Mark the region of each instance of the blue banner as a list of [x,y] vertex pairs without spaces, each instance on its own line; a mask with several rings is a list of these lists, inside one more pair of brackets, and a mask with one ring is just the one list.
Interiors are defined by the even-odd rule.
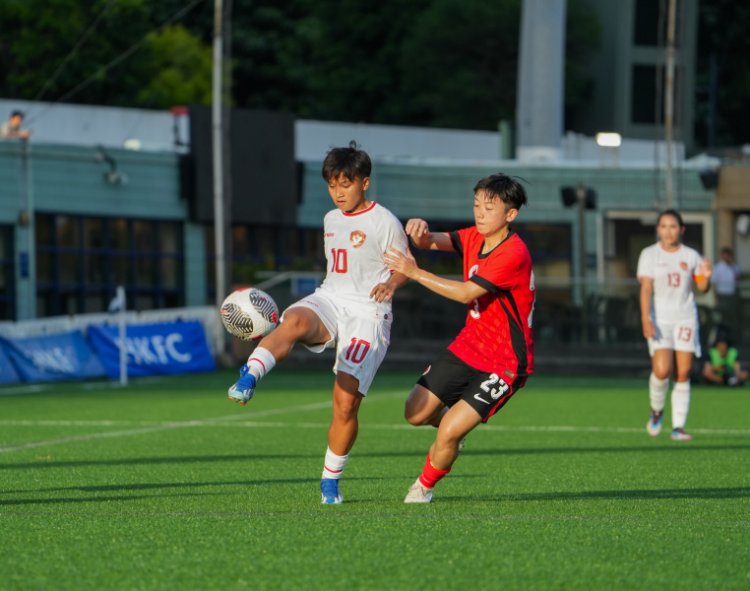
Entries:
[[3,339],[0,339],[0,384],[8,384],[20,382],[20,378],[14,367],[10,361],[5,351],[6,345]]
[[[211,354],[203,327],[199,321],[179,321],[181,322],[127,325],[126,332],[127,370],[129,376],[172,375],[215,370],[215,364]],[[108,376],[113,379],[118,378],[120,364],[119,331],[117,326],[99,325],[89,327],[89,339],[103,365]]]
[[4,339],[7,354],[22,380],[30,382],[102,377],[105,375],[104,368],[87,343],[81,331],[77,331],[34,337]]

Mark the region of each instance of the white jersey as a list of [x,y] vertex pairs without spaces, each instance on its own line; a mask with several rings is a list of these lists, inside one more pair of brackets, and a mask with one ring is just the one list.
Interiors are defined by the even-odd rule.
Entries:
[[[337,297],[345,298],[354,303],[378,305],[369,295],[375,285],[388,281],[391,274],[384,260],[384,253],[392,246],[403,253],[407,253],[408,241],[401,222],[388,210],[374,202],[367,209],[349,214],[338,209],[328,212],[324,219],[324,245],[327,264],[327,274],[319,289]],[[390,301],[386,304],[390,309]]]
[[682,245],[674,252],[668,252],[657,243],[642,250],[638,264],[637,277],[647,277],[653,279],[653,298],[651,310],[652,319],[656,324],[673,323],[696,318],[697,312],[693,291],[694,277],[703,260],[700,254],[692,248]]

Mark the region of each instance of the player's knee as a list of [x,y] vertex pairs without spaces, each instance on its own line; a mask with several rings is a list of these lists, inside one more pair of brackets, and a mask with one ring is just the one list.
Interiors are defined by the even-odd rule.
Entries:
[[408,423],[414,426],[421,426],[425,425],[429,423],[429,417],[419,413],[413,412],[407,404],[405,409],[404,416]]

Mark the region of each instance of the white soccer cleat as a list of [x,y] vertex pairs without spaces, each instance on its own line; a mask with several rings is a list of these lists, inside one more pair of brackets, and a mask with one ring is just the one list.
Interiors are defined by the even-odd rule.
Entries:
[[664,419],[664,415],[663,411],[658,413],[652,411],[652,412],[646,427],[648,433],[651,437],[655,437],[659,435],[662,429]]
[[675,441],[685,441],[685,442],[693,440],[693,436],[685,432],[684,428],[674,428],[671,433],[671,439]]
[[410,488],[404,500],[404,503],[430,503],[432,499],[433,490],[422,485],[418,478]]

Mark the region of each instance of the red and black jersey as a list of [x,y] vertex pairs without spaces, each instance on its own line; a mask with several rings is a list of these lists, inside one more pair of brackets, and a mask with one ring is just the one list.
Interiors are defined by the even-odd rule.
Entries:
[[[511,230],[507,238],[489,252],[482,254],[484,238],[474,226],[449,233],[455,250],[463,255],[463,280],[470,280],[485,288],[488,293],[470,303],[465,326],[448,348],[455,355],[470,366],[482,371],[499,373],[504,372],[508,378],[524,377],[533,374],[533,349],[532,320],[535,298],[535,288],[531,257],[527,247],[518,235]],[[509,376],[507,372],[515,372],[516,376]]]

